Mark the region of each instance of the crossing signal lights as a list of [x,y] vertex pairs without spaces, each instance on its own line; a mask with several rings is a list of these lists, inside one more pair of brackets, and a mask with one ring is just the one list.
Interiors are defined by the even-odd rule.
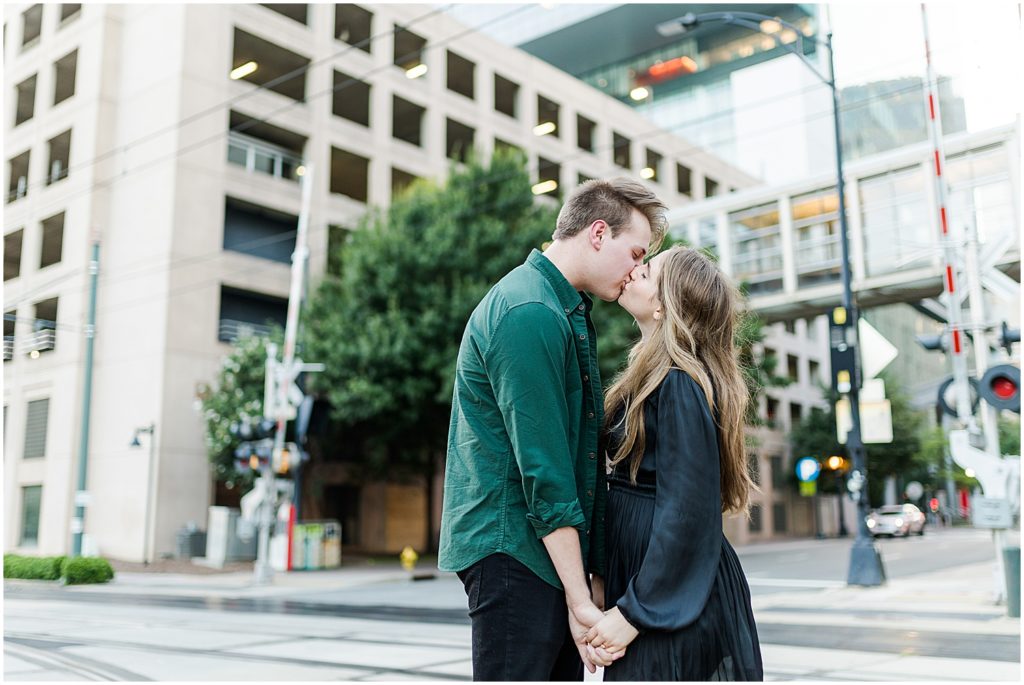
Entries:
[[1021,410],[1020,397],[1020,368],[1007,364],[1003,364],[992,367],[986,371],[980,383],[979,393],[983,399],[996,409],[1013,411],[1019,414]]

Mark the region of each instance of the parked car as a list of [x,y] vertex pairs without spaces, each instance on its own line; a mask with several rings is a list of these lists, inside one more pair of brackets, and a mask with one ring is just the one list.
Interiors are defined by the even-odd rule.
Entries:
[[867,525],[873,536],[887,535],[892,536],[908,536],[912,534],[924,535],[925,515],[918,507],[910,503],[901,505],[887,505],[872,511],[866,518]]

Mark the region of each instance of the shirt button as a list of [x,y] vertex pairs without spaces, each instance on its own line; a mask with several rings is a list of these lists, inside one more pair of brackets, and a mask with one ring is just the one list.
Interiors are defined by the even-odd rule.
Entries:
[[596,455],[594,452],[590,452],[588,455],[589,459],[593,460],[596,459]]
[[583,377],[583,381],[585,382],[589,382],[589,375],[584,375]]
[[586,531],[586,535],[590,535],[591,530],[588,528]]
[[585,307],[585,305],[584,304],[580,304],[578,307],[579,312],[580,311],[584,311]]
[[584,334],[580,334],[579,337],[580,340],[584,340],[586,339],[586,335]]
[[587,496],[589,497],[593,497],[593,492],[592,490],[588,490],[587,492]]
[[593,419],[595,416],[594,412],[588,412],[588,418]]
[[565,308],[565,313],[570,313],[571,309],[569,308]]

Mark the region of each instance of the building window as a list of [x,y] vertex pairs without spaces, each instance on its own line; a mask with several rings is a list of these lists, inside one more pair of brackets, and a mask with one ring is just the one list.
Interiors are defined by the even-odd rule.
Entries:
[[784,329],[786,333],[791,335],[795,335],[796,330],[795,329],[796,327],[795,320],[788,320],[784,322]]
[[16,87],[16,105],[14,127],[33,118],[37,79],[37,75],[33,75],[20,83]]
[[762,515],[762,506],[759,504],[753,504],[750,508],[750,516],[748,524],[748,530],[752,533],[759,533],[763,530]]
[[34,304],[34,314],[33,333],[26,339],[24,351],[32,358],[38,358],[41,354],[54,350],[56,333],[58,308],[58,298],[54,297]]
[[705,184],[705,197],[709,198],[717,195],[719,187],[719,183],[711,178],[706,176],[704,177]]
[[308,5],[297,3],[284,3],[280,4],[262,4],[263,7],[278,13],[304,25],[308,24]]
[[791,429],[797,427],[800,423],[802,419],[802,405],[797,403],[790,403],[790,425]]
[[761,483],[760,462],[758,456],[755,454],[748,454],[748,472],[754,484],[760,487]]
[[[4,361],[9,361],[13,358],[15,338],[15,330],[17,309],[11,309],[4,312],[4,320],[3,357]],[[7,433],[6,422],[7,415],[6,414],[7,407],[5,405],[4,410],[4,430],[5,442]],[[6,441],[4,447],[6,453]]]
[[475,130],[467,125],[460,123],[449,118],[446,121],[446,151],[447,157],[464,163],[467,161],[469,153],[474,143],[474,138]]
[[[424,64],[423,53],[427,43],[426,39],[396,24],[394,32],[394,50],[393,63],[407,72],[407,76],[414,79],[413,70]],[[421,69],[417,69],[415,73],[420,76],[425,72]]]
[[392,113],[392,137],[419,147],[423,146],[422,131],[425,112],[425,108],[421,106],[394,95]]
[[60,262],[62,258],[62,252],[65,212],[60,213],[42,220],[42,243],[39,268],[42,269]]
[[60,4],[61,9],[60,12],[60,24],[62,25],[72,18],[79,16],[81,9],[81,3],[69,4]]
[[538,94],[537,99],[537,125],[534,131],[541,135],[545,135],[550,134],[560,138],[559,125],[559,118],[560,108],[558,104]]
[[228,196],[225,201],[223,249],[274,261],[288,265],[295,248],[297,228],[297,217],[236,199]]
[[734,279],[748,284],[748,292],[755,295],[781,291],[783,286],[783,266],[779,206],[777,201],[729,213],[729,232],[732,244]]
[[306,137],[248,116],[239,112],[232,111],[229,118],[230,130],[228,136],[228,162],[245,167],[249,173],[261,173],[292,181],[299,181],[298,169],[302,164],[302,156],[306,141]]
[[795,382],[799,381],[799,360],[797,356],[791,355],[787,355],[787,373],[789,378]]
[[344,248],[350,240],[352,235],[352,230],[346,227],[337,225],[329,225],[328,230],[327,262],[326,269],[328,274],[336,277],[340,277],[342,273],[343,256]]
[[513,118],[518,118],[518,109],[519,85],[495,73],[494,78],[494,106],[495,110]]
[[47,186],[55,183],[67,177],[68,173],[70,151],[71,133],[70,129],[49,140],[48,142],[49,156]]
[[631,169],[631,141],[624,136],[616,132],[613,132],[613,162],[618,166],[627,169]]
[[538,181],[534,188],[535,195],[546,195],[557,191],[560,186],[560,164],[542,157],[538,157]]
[[447,88],[468,98],[474,99],[475,95],[474,79],[475,69],[475,64],[469,60],[449,50],[447,50]]
[[692,173],[689,167],[676,163],[677,190],[678,192],[689,197],[692,196]]
[[809,380],[810,384],[815,385],[821,384],[822,380],[820,376],[820,363],[813,360],[809,360],[809,374],[810,378]]
[[784,471],[783,460],[782,456],[772,456],[769,458],[771,473],[771,483],[774,490],[781,490],[785,488],[786,482],[786,476]]
[[494,141],[494,148],[496,153],[508,154],[513,153],[518,155],[525,156],[524,150],[519,146],[512,143],[496,137]]
[[310,63],[309,59],[235,27],[232,63],[232,70],[230,76],[231,80],[244,80],[300,102],[305,100],[306,74]]
[[12,280],[20,275],[20,265],[24,231],[22,228],[4,235],[4,281]]
[[785,503],[774,503],[772,508],[773,520],[773,533],[786,533],[788,529],[787,514],[787,508]]
[[34,547],[38,545],[38,536],[40,516],[42,485],[21,487],[22,503],[20,540],[19,545],[23,547]]
[[25,152],[9,160],[9,184],[7,198],[7,202],[9,203],[23,197],[27,194],[28,186],[28,174],[29,168],[30,150],[26,150]]
[[576,121],[577,123],[577,146],[581,149],[590,152],[594,152],[594,147],[596,123],[581,115],[577,115]]
[[662,156],[656,152],[648,148],[646,151],[646,165],[641,171],[641,177],[645,179],[657,182],[660,178],[660,172]]
[[773,428],[775,427],[775,423],[778,417],[778,407],[779,403],[777,399],[769,397],[766,400],[766,422],[769,427]]
[[331,193],[341,194],[363,203],[367,202],[368,196],[368,171],[369,159],[344,150],[331,147],[331,166],[330,189]]
[[22,49],[27,48],[36,43],[41,33],[42,4],[35,4],[22,13]]
[[284,328],[287,316],[287,300],[259,293],[222,286],[221,291],[218,337],[219,342],[233,343],[241,337],[252,335],[259,336],[269,335],[275,326]]
[[77,49],[59,59],[54,65],[54,77],[55,83],[53,104],[55,105],[73,96],[75,92],[77,64]]
[[26,424],[23,458],[27,459],[44,457],[46,453],[49,398],[34,400],[27,403]]
[[841,247],[838,217],[838,195],[834,189],[827,189],[793,197],[791,208],[795,246],[794,253],[799,287],[807,287],[840,280],[841,271]]
[[370,125],[370,97],[371,85],[353,76],[334,70],[333,77],[332,114],[367,127]]
[[592,175],[584,174],[586,173],[579,172],[577,175],[577,182],[579,186],[591,180],[597,179]]
[[413,174],[394,167],[391,168],[391,184],[392,200],[399,198],[419,177]]
[[373,13],[361,7],[351,4],[335,4],[335,38],[358,48],[368,53],[371,53],[371,29]]

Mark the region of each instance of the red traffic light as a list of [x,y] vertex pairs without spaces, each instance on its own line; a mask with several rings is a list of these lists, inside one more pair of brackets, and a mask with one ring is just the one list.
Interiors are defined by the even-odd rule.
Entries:
[[1009,410],[1020,413],[1020,371],[1018,367],[1007,364],[1002,364],[990,368],[985,373],[980,384],[979,393],[983,399],[997,410]]

